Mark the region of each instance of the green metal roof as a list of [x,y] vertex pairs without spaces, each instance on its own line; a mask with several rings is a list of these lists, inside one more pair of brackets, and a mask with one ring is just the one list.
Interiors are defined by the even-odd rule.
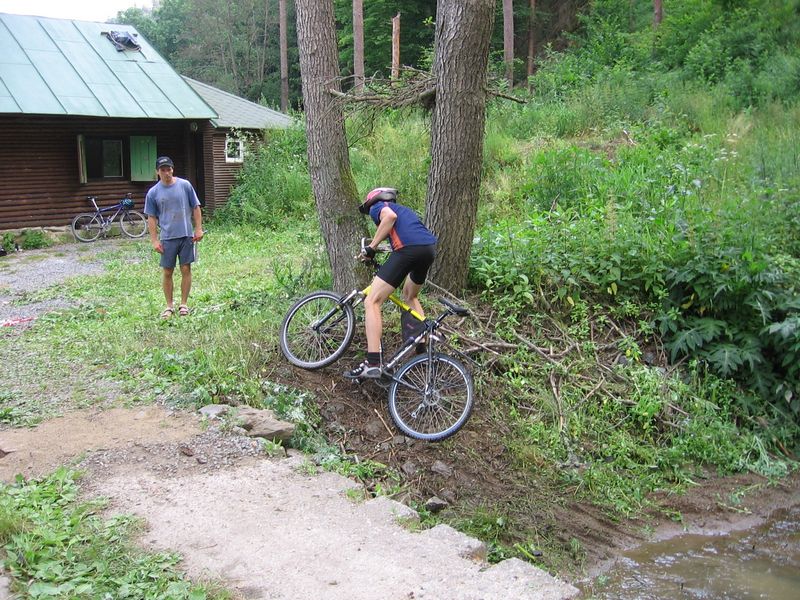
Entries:
[[[194,119],[216,119],[217,114],[152,47],[133,27],[126,25],[88,22],[6,14],[0,13],[0,113],[91,116],[129,118]],[[103,33],[113,31],[133,33],[141,50],[118,51]]]
[[196,80],[183,76],[189,84],[218,114],[218,118],[210,120],[213,126],[219,128],[256,129],[274,129],[290,127],[294,122],[293,118],[281,112],[276,111]]

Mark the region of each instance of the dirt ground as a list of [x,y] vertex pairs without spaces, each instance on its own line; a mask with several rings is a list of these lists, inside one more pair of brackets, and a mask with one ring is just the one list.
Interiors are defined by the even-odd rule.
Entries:
[[[28,429],[0,428],[0,480],[9,481],[19,472],[26,477],[42,476],[61,464],[73,464],[85,471],[86,492],[111,497],[111,508],[141,515],[150,526],[142,542],[152,547],[171,547],[183,553],[191,575],[222,577],[247,598],[300,597],[304,574],[296,562],[249,562],[256,557],[271,556],[297,538],[307,546],[341,519],[358,532],[364,524],[376,530],[397,507],[382,508],[376,517],[359,503],[339,504],[350,484],[322,477],[317,488],[296,472],[310,462],[299,456],[287,461],[266,458],[257,442],[238,434],[203,425],[197,415],[158,407],[118,408],[109,400],[110,408],[75,411]],[[542,542],[542,564],[574,584],[609,567],[621,553],[647,540],[663,539],[686,531],[711,534],[749,527],[767,518],[774,510],[800,503],[800,478],[797,474],[773,486],[754,474],[722,479],[710,475],[683,495],[659,498],[664,510],[627,522],[611,518],[596,507],[570,500],[569,489],[544,487],[534,474],[510,477],[511,453],[502,445],[506,434],[489,421],[488,406],[479,403],[468,425],[452,439],[440,444],[417,442],[396,434],[385,410],[386,391],[372,383],[356,385],[342,381],[337,368],[308,373],[285,364],[274,366],[273,378],[316,393],[327,437],[351,455],[385,464],[403,477],[402,493],[394,499],[406,504],[423,503],[435,495],[463,513],[491,510],[514,520],[517,527],[533,533],[518,542]],[[470,590],[485,590],[481,598],[508,598],[509,580],[519,586],[519,597],[569,597],[575,590],[551,579],[537,580],[515,561],[504,561],[506,572],[479,567],[464,555],[464,540],[444,544],[451,550],[407,540],[399,527],[381,531],[390,550],[394,541],[416,559],[405,562],[373,545],[369,537],[342,537],[314,553],[301,546],[295,554],[304,564],[343,561],[345,547],[357,554],[345,556],[364,572],[352,575],[355,584],[320,573],[315,581],[325,581],[323,598],[368,598],[370,588],[392,590],[385,598],[470,598],[473,592],[460,594],[452,582],[460,577]],[[56,283],[72,275],[62,256],[86,247],[66,245],[54,255],[52,275],[47,279],[49,259],[36,261],[37,287]],[[12,299],[24,283],[24,272],[12,267],[0,273],[0,300]],[[4,319],[35,316],[51,307],[3,301]],[[254,575],[263,572],[286,581],[278,591]],[[388,564],[390,573],[372,583],[363,575]],[[297,529],[285,531],[276,516],[291,516]],[[364,482],[369,490],[396,483],[379,479]],[[327,508],[310,510],[304,498],[320,499]],[[308,522],[306,513],[330,510],[320,521]],[[281,492],[285,489],[306,490],[294,497]],[[448,556],[444,563],[430,561],[439,554]],[[558,547],[563,549],[559,557],[545,554]],[[671,521],[667,514],[681,515],[681,522]],[[374,553],[374,562],[358,558]]]

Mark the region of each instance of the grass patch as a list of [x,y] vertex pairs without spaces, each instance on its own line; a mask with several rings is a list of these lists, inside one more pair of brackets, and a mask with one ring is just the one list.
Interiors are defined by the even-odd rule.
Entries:
[[103,519],[97,514],[102,508],[100,501],[80,502],[76,472],[61,468],[47,478],[25,482],[20,479],[12,485],[0,484],[0,541],[3,547],[2,568],[13,577],[12,591],[31,599],[56,597],[92,600],[99,598],[222,600],[233,597],[216,584],[195,584],[185,579],[177,568],[181,556],[174,553],[143,553],[132,544],[140,524],[135,519],[124,516]]

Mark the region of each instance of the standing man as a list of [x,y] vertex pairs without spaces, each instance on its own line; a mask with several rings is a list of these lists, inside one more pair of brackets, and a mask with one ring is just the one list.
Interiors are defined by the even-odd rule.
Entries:
[[393,252],[378,271],[372,282],[369,293],[364,300],[367,344],[367,359],[351,370],[344,373],[344,377],[351,379],[378,378],[382,373],[381,339],[382,331],[381,307],[392,292],[404,281],[402,295],[406,303],[418,313],[424,317],[418,295],[436,255],[436,238],[423,224],[416,213],[411,209],[396,203],[397,190],[390,188],[377,188],[368,193],[358,210],[363,214],[368,214],[377,226],[373,239],[364,251],[366,257],[373,258],[379,243],[388,238]]
[[203,239],[202,218],[199,200],[193,187],[189,181],[173,176],[174,163],[167,155],[156,159],[156,168],[159,180],[147,193],[145,203],[145,212],[148,217],[148,226],[151,242],[155,251],[161,254],[160,265],[163,269],[162,286],[166,301],[166,308],[161,314],[162,319],[168,319],[175,313],[173,297],[173,276],[176,260],[180,259],[181,283],[181,302],[178,309],[179,316],[189,315],[188,300],[191,287],[191,263],[196,259],[194,243]]

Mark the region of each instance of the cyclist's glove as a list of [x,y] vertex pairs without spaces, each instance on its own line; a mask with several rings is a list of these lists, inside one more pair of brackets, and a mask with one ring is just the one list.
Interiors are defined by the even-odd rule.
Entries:
[[374,258],[376,254],[376,250],[370,246],[366,246],[363,251],[363,253],[368,259],[372,259]]

